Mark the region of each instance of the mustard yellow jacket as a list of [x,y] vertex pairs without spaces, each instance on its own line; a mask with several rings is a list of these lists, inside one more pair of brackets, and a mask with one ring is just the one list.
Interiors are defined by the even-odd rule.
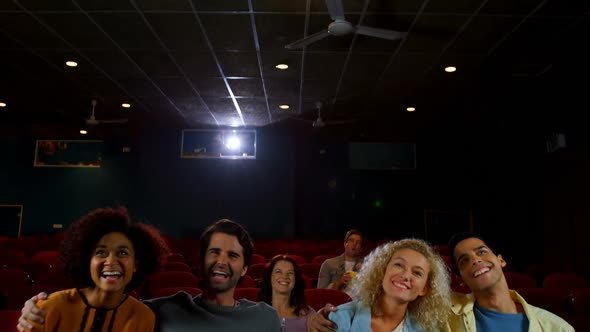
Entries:
[[[521,304],[529,321],[529,332],[574,332],[574,328],[564,320],[558,316],[546,310],[528,304],[517,292],[510,290],[511,298],[517,303]],[[447,329],[454,332],[457,331],[476,332],[476,323],[474,311],[474,306],[475,300],[472,293],[468,294],[453,293],[452,298],[452,312],[449,318]]]
[[[101,332],[150,332],[154,331],[155,325],[155,315],[149,307],[132,297],[128,297],[115,308],[108,310],[102,310],[103,314],[99,313],[102,311],[87,304],[85,299],[77,289],[69,289],[50,294],[47,300],[39,301],[38,306],[46,311],[45,322],[44,326],[36,324],[35,331],[55,332],[90,331],[95,320],[102,321],[102,327]],[[81,330],[81,325],[85,326]]]

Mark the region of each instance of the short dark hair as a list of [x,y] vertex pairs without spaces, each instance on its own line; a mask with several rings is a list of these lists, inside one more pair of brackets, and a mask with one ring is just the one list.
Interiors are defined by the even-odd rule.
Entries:
[[360,230],[356,229],[350,229],[346,234],[344,238],[344,242],[346,243],[351,235],[359,235],[361,237],[361,241],[365,239],[364,238]]
[[159,270],[169,251],[165,241],[155,227],[142,223],[132,223],[126,208],[120,207],[118,208],[102,208],[94,210],[85,215],[67,229],[64,235],[64,239],[60,247],[60,253],[59,260],[63,267],[66,277],[72,281],[77,288],[91,287],[95,285],[89,269],[90,260],[98,242],[104,235],[114,232],[119,232],[125,235],[133,245],[137,263],[137,269],[129,283],[125,288],[126,292],[135,289],[144,282],[151,273]]
[[464,232],[458,233],[453,235],[450,239],[448,243],[450,258],[451,268],[455,274],[460,275],[459,269],[456,263],[456,260],[454,256],[454,251],[459,242],[469,238],[476,238],[480,240],[485,243],[488,248],[493,252],[494,251],[488,242],[480,235],[476,233],[470,232]]
[[266,266],[264,271],[259,294],[259,299],[264,302],[272,306],[272,282],[271,280],[273,271],[276,264],[280,261],[287,261],[293,264],[295,275],[295,285],[291,292],[289,300],[289,304],[295,308],[294,312],[298,317],[303,309],[304,314],[308,314],[308,305],[304,297],[305,281],[301,269],[294,259],[286,255],[275,255]]
[[254,248],[252,240],[249,234],[245,228],[239,224],[228,219],[221,219],[209,226],[202,234],[200,240],[201,240],[200,257],[204,260],[208,246],[209,247],[211,238],[214,233],[224,233],[229,235],[236,236],[243,249],[244,265],[246,267],[250,265]]

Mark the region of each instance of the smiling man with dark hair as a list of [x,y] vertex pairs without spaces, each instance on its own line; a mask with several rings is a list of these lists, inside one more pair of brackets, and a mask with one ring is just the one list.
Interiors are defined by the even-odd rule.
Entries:
[[486,331],[513,331],[517,332],[556,331],[570,332],[574,330],[572,326],[558,316],[540,308],[535,307],[529,304],[516,292],[509,289],[503,270],[507,263],[501,255],[496,254],[480,236],[472,233],[461,233],[453,236],[449,242],[449,247],[451,255],[451,265],[455,273],[459,275],[473,293],[467,294],[454,293],[452,300],[452,312],[449,322],[449,328],[453,331],[481,332]]

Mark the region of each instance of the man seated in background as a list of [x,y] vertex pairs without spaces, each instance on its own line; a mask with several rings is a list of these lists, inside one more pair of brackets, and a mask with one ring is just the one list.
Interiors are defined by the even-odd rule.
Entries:
[[[227,219],[217,221],[206,229],[201,236],[202,245],[200,251],[202,262],[201,268],[204,288],[202,294],[193,298],[187,292],[180,292],[172,296],[143,301],[154,311],[156,318],[156,330],[164,332],[201,331],[229,331],[234,330],[255,332],[260,331],[269,331],[276,332],[282,330],[276,311],[266,303],[257,303],[244,299],[234,300],[234,291],[237,285],[246,273],[252,258],[253,246],[251,238],[247,231],[240,225]],[[24,307],[17,327],[19,331],[32,330],[32,325],[27,320],[43,323],[45,313],[36,306],[37,299],[45,298],[46,294],[39,294],[27,301]]]
[[359,269],[362,262],[362,247],[363,237],[360,231],[356,229],[351,229],[346,234],[344,240],[344,253],[339,256],[325,260],[321,266],[318,279],[317,288],[330,288],[345,291],[350,295],[351,287],[351,283],[355,274]]
[[[471,233],[461,233],[453,236],[449,242],[449,248],[451,256],[451,264],[453,271],[459,275],[472,293],[468,294],[454,293],[452,297],[452,312],[449,322],[449,328],[454,331],[574,331],[573,327],[564,320],[551,312],[530,305],[515,291],[509,289],[503,270],[507,263],[501,255],[496,254],[481,236]],[[533,252],[533,248],[529,249]]]

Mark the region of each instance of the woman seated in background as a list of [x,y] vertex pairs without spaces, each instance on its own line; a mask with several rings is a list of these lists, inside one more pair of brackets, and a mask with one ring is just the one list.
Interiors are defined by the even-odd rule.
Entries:
[[450,309],[450,298],[449,275],[442,259],[426,242],[416,239],[405,239],[380,245],[366,257],[353,285],[353,294],[358,300],[338,306],[335,312],[330,313],[329,319],[337,324],[337,331],[407,332],[420,331],[437,331],[445,326]]
[[277,255],[271,259],[264,272],[259,295],[259,299],[273,306],[277,312],[281,321],[282,329],[283,332],[307,332],[308,328],[308,319],[311,314],[315,313],[314,309],[307,305],[304,294],[305,282],[301,271],[297,263],[290,257],[283,255]]
[[49,295],[47,300],[39,301],[39,305],[46,313],[44,326],[35,323],[34,330],[44,331],[154,331],[155,317],[151,309],[134,298],[128,296],[127,292],[133,290],[145,280],[149,274],[159,269],[168,251],[166,244],[156,228],[140,223],[131,223],[127,210],[123,208],[105,208],[95,210],[86,215],[67,229],[60,250],[60,261],[63,265],[65,276],[75,284],[77,288],[57,292]]

